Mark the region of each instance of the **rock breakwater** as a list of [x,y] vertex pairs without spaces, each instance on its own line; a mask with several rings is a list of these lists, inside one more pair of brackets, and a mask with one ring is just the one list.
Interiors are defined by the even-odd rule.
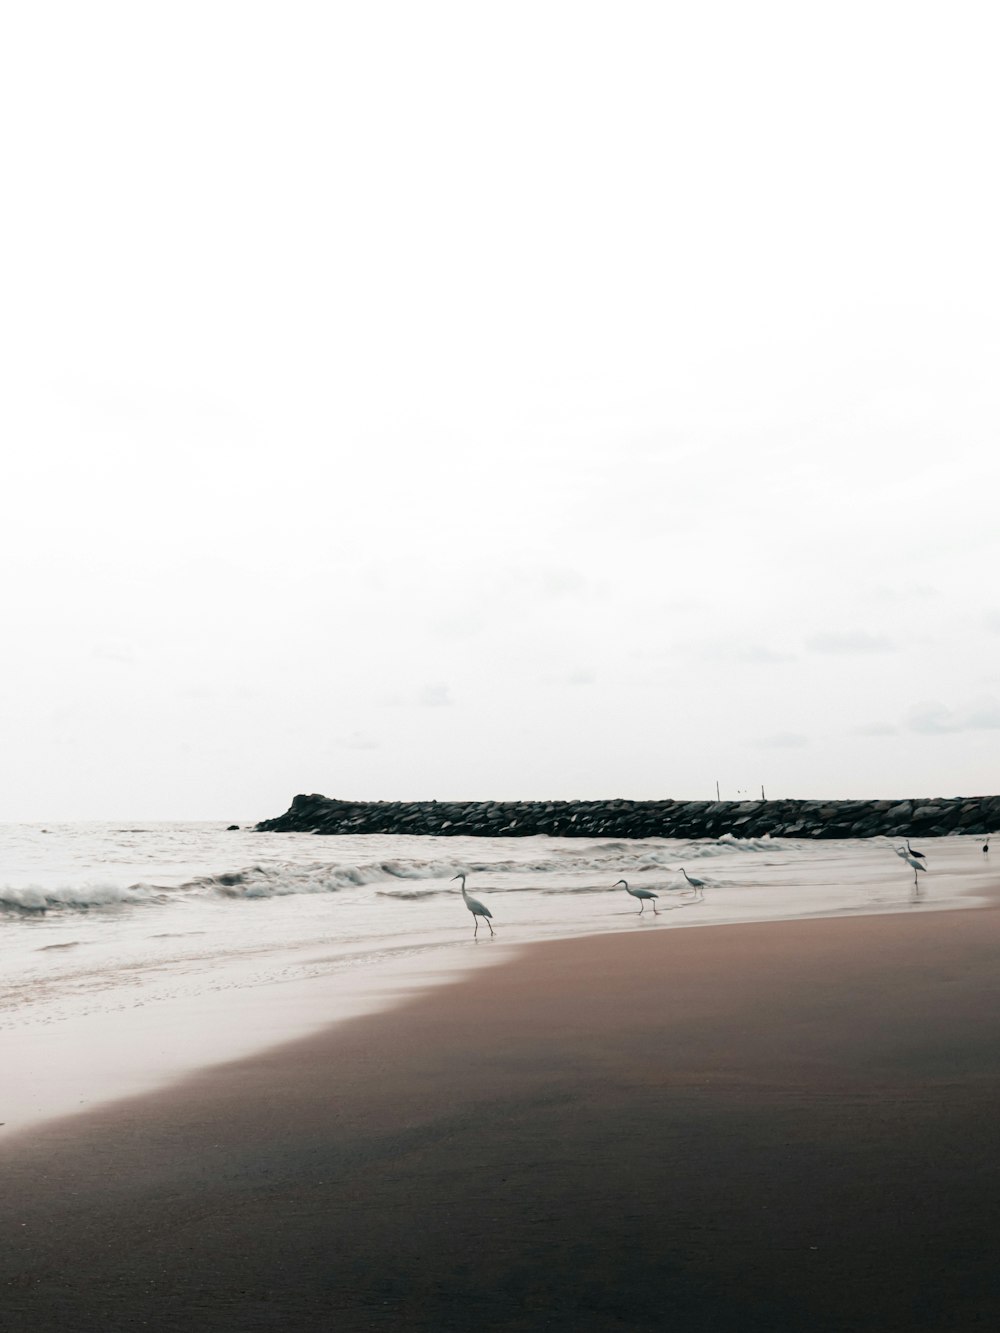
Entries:
[[257,831],[308,832],[319,834],[403,834],[449,836],[523,836],[538,835],[627,838],[665,837],[676,838],[758,837],[763,836],[805,838],[927,837],[954,834],[986,835],[1000,827],[1000,796],[888,800],[649,801],[618,799],[603,801],[356,802],[300,793],[284,815],[256,824]]

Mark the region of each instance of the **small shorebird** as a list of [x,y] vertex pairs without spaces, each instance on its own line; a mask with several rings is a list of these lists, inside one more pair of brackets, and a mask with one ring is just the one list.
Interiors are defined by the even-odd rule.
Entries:
[[989,856],[989,842],[987,838],[987,841],[983,844],[982,851],[985,856]]
[[492,913],[483,903],[467,894],[465,884],[466,876],[463,872],[452,878],[461,881],[461,893],[467,907],[473,915],[475,923],[474,937],[478,932],[478,920],[480,916],[486,920],[492,937],[495,933],[490,920]]
[[910,845],[908,837],[905,841],[907,850],[911,856],[923,861],[926,859],[924,853],[914,850]]
[[658,914],[655,901],[658,897],[658,894],[650,890],[643,888],[634,889],[629,886],[626,880],[620,879],[613,887],[623,886],[627,893],[641,901],[640,914],[644,912],[645,900],[652,900],[653,910],[654,914]]

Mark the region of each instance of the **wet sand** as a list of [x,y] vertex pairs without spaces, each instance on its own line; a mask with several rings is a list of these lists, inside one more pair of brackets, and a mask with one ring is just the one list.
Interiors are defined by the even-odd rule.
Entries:
[[421,995],[402,1008],[347,1023],[260,1056],[213,1068],[174,1086],[0,1142],[0,1326],[8,1333],[90,1330],[468,1330],[627,1330],[728,1331],[992,1329],[1000,1324],[1000,1131],[1000,910],[982,910],[673,930],[659,922],[634,933],[534,945],[507,963]]

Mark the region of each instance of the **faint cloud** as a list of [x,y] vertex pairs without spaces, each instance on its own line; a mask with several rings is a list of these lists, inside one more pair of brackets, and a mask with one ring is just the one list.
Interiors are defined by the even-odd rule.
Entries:
[[894,724],[879,722],[858,726],[853,733],[860,736],[879,737],[897,735],[900,729]]
[[549,673],[539,677],[540,683],[547,686],[579,688],[589,686],[595,683],[596,675],[590,670],[583,668],[576,668],[556,673]]
[[[676,645],[676,651],[694,655],[707,659],[732,661],[753,665],[772,665],[794,660],[796,655],[758,643],[747,644],[721,640],[682,642]],[[669,656],[668,652],[661,652],[656,656]]]
[[338,737],[334,739],[333,743],[336,747],[355,750],[372,750],[380,748],[380,742],[366,733],[355,731],[346,736]]
[[525,596],[538,598],[544,601],[554,601],[581,598],[593,592],[591,581],[579,571],[565,567],[539,567],[528,570],[513,571],[509,577],[508,594],[513,593],[520,599]]
[[438,683],[426,684],[418,693],[415,702],[422,707],[445,707],[452,706],[454,702],[448,684]]
[[918,706],[910,711],[908,723],[911,730],[927,734],[940,734],[960,730],[955,714],[941,703],[926,703]]
[[964,731],[1000,729],[1000,703],[991,697],[976,702],[964,709],[951,709],[937,701],[931,701],[918,705],[910,710],[908,717],[909,730],[924,734],[947,734]]
[[751,664],[776,664],[794,660],[795,654],[773,649],[764,645],[752,644],[735,650],[734,654],[739,661]]
[[437,682],[425,684],[414,694],[387,696],[378,701],[381,707],[446,707],[455,705],[448,684]]
[[176,696],[182,699],[212,703],[229,699],[250,699],[255,697],[255,691],[247,685],[237,682],[227,682],[223,684],[212,684],[202,681],[191,681],[176,688]]
[[695,612],[705,610],[709,604],[702,598],[690,594],[669,599],[661,603],[659,609],[662,614],[668,615],[678,613]]
[[789,732],[780,732],[768,736],[756,738],[752,743],[765,748],[800,748],[809,745],[808,738],[802,734]]
[[92,650],[92,655],[97,659],[131,664],[136,661],[135,650],[131,644],[123,640],[108,640],[95,643]]
[[539,589],[545,597],[553,599],[579,596],[588,590],[589,580],[576,570],[555,568],[537,570],[535,580]]
[[995,700],[987,700],[974,706],[966,716],[966,729],[993,729],[1000,728],[1000,704]]
[[896,603],[914,600],[925,600],[939,595],[939,590],[931,585],[925,584],[910,584],[901,586],[877,585],[871,589],[870,596],[872,600],[884,603]]
[[200,700],[216,700],[222,692],[219,687],[201,683],[190,683],[179,688],[178,693],[182,698]]
[[811,651],[825,654],[836,655],[867,654],[892,651],[894,647],[891,641],[881,636],[875,636],[862,631],[842,633],[826,633],[813,636],[805,640],[806,647]]
[[431,622],[430,627],[432,634],[443,639],[456,640],[471,638],[481,633],[485,623],[480,615],[473,611],[468,612],[456,612]]
[[213,422],[231,415],[230,409],[199,388],[183,389],[174,386],[129,384],[104,392],[80,405],[97,424],[122,425],[129,428],[148,422],[163,425],[185,427],[194,418],[203,418]]

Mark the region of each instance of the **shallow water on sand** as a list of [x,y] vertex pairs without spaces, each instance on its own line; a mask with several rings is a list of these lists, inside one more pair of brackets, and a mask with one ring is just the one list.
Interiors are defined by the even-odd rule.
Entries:
[[[928,870],[916,873],[893,853],[890,840],[811,842],[775,839],[661,840],[345,837],[224,831],[218,825],[172,824],[137,826],[81,825],[0,827],[0,1055],[5,1073],[0,1093],[1,1132],[155,1085],[190,1069],[250,1052],[344,1018],[392,1004],[415,988],[448,979],[458,971],[505,956],[507,946],[572,935],[837,914],[907,911],[975,905],[991,889],[992,875],[978,839],[952,838],[923,842]],[[473,922],[451,877],[466,872],[469,892],[490,907],[496,934]],[[622,878],[659,896],[642,904],[613,885]],[[681,868],[703,884],[690,886]]]

